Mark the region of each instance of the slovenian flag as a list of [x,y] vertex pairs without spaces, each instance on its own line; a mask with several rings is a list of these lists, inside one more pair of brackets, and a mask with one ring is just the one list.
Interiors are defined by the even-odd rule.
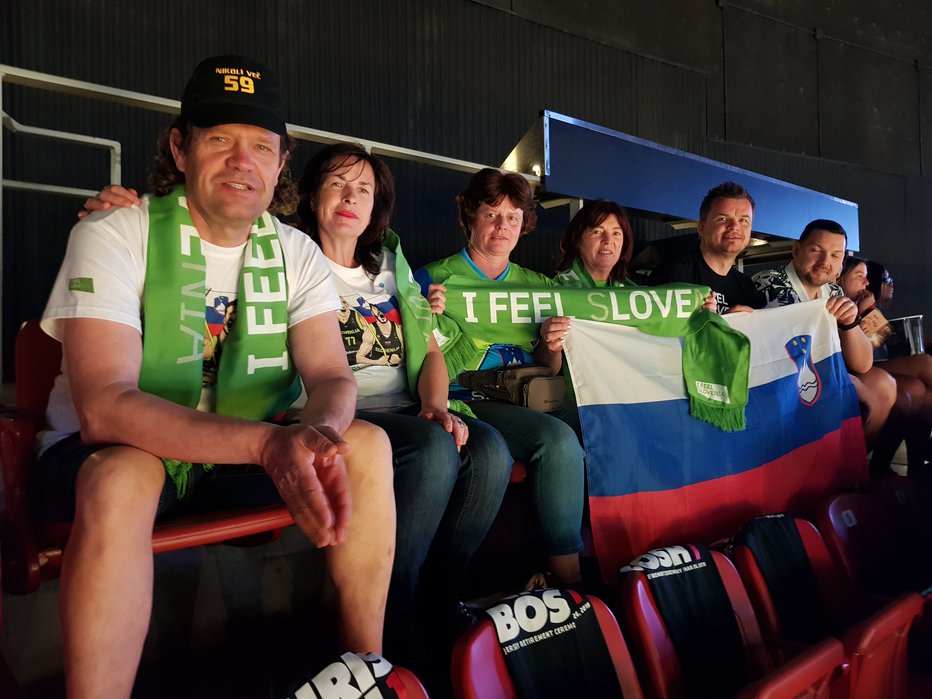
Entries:
[[648,335],[630,327],[576,318],[566,343],[566,355],[579,407],[587,457],[590,516],[595,549],[606,580],[614,580],[620,566],[646,550],[687,539],[708,542],[733,535],[742,522],[761,513],[791,511],[804,513],[829,492],[867,480],[867,467],[858,400],[843,363],[835,320],[825,309],[824,300],[725,316],[729,324],[751,338],[750,389],[744,430],[728,432],[690,416],[682,371],[681,339]]

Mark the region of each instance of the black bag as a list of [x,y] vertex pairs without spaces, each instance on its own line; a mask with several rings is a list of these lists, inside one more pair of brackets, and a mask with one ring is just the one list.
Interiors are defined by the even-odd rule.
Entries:
[[558,409],[563,405],[566,389],[563,375],[553,376],[550,368],[534,365],[506,367],[486,370],[465,371],[456,378],[460,385],[491,399],[508,402],[527,407],[540,412],[548,412]]

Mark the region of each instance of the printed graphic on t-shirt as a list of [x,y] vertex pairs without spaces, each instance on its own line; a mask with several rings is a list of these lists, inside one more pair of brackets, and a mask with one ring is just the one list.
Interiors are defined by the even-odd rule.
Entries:
[[224,344],[236,320],[237,304],[234,293],[208,290],[205,318],[205,330],[203,358],[203,386],[212,388],[216,386],[218,370]]
[[341,308],[338,315],[344,346],[350,366],[354,368],[361,368],[365,366],[400,366],[404,360],[404,343],[399,305],[396,298],[387,294],[379,294],[369,298],[356,295],[341,297]]

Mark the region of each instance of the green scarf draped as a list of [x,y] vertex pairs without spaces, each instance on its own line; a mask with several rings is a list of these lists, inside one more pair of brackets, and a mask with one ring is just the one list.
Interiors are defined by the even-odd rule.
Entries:
[[[203,378],[203,346],[205,334],[206,262],[199,237],[187,207],[184,186],[177,187],[167,196],[148,199],[149,223],[146,274],[143,298],[143,353],[139,381],[140,389],[192,409],[199,404]],[[266,212],[253,225],[246,246],[238,287],[237,318],[224,344],[216,385],[216,413],[252,420],[267,419],[285,410],[301,391],[287,348],[288,292],[282,247],[272,217]],[[186,492],[191,463],[163,459],[181,498]]]
[[[744,334],[732,328],[719,315],[702,309],[703,300],[709,293],[708,286],[674,285],[645,288],[608,288],[586,289],[529,287],[453,276],[446,281],[447,293],[445,317],[449,340],[443,346],[444,353],[473,336],[519,346],[536,342],[541,319],[559,315],[631,326],[651,335],[683,338],[683,372],[692,415],[727,431],[744,430],[750,359],[750,342]],[[452,366],[451,356],[447,356],[450,371],[458,373],[463,367]]]
[[570,269],[559,272],[555,275],[554,280],[560,285],[568,288],[602,288],[606,287],[619,288],[628,285],[634,285],[628,279],[623,283],[619,281],[609,281],[602,287],[598,287],[578,256],[572,262]]
[[[414,279],[412,270],[403,254],[399,236],[389,228],[382,235],[383,248],[395,254],[395,274],[398,300],[400,307],[405,343],[405,356],[408,385],[410,394],[417,399],[419,376],[427,351],[436,316],[432,313],[428,300],[420,293],[420,287]],[[462,401],[450,400],[449,408],[473,417],[473,412]]]

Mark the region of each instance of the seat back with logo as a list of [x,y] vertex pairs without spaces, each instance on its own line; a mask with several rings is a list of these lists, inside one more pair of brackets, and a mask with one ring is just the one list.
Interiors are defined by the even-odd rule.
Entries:
[[[642,570],[625,575],[622,584],[622,602],[639,669],[644,671],[645,692],[649,695],[674,699],[683,698],[731,696],[737,688],[740,699],[781,699],[788,697],[826,698],[831,696],[842,674],[844,654],[839,641],[827,641],[789,663],[773,669],[769,662],[750,600],[732,563],[719,552],[707,552],[727,596],[724,604],[703,594],[692,595],[686,585],[684,604],[712,604],[716,614],[735,621],[740,635],[742,657],[736,661],[733,649],[720,643],[721,634],[708,634],[705,624],[692,629],[699,643],[714,644],[711,649],[703,649],[703,662],[710,662],[716,673],[733,673],[729,681],[719,682],[707,673],[700,684],[683,673],[684,658],[671,637],[670,629],[647,578],[649,572]],[[722,652],[720,657],[706,660],[717,652]],[[745,680],[755,682],[738,687]],[[743,662],[744,668],[734,666]]]
[[[454,698],[459,699],[510,699],[521,696],[509,671],[493,618],[483,618],[464,632],[457,642],[452,655],[451,672]],[[618,685],[625,699],[641,698],[642,693],[627,645],[612,613],[602,601],[590,596],[589,600],[613,666]],[[526,689],[533,696],[545,696],[549,688],[543,687]],[[567,666],[559,670],[570,675],[579,669]],[[607,699],[613,695],[601,693],[595,696]],[[587,694],[575,693],[573,697],[583,697]],[[516,619],[514,623],[528,623]]]
[[[641,671],[647,695],[664,697],[727,696],[751,679],[761,676],[769,669],[758,626],[749,601],[731,562],[720,553],[693,546],[671,546],[649,552],[622,569],[621,601],[626,632],[631,639],[636,665]],[[657,575],[652,582],[677,581],[673,611],[664,610],[657,585],[652,585],[648,575]],[[665,575],[677,566],[681,568],[702,564],[685,573]]]

